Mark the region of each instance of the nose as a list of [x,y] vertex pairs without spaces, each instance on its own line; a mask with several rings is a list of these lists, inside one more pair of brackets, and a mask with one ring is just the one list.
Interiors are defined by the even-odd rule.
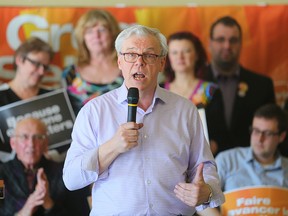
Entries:
[[95,30],[95,35],[98,39],[101,35],[101,31],[99,30]]
[[184,52],[180,52],[178,56],[182,59],[183,57],[184,59]]
[[27,145],[31,147],[35,146],[36,142],[36,140],[32,137],[34,136],[30,136],[27,140]]
[[265,134],[262,132],[260,132],[258,136],[259,141],[262,142],[265,140]]
[[229,40],[225,40],[223,44],[223,45],[225,48],[229,48],[231,45],[230,41]]
[[265,139],[266,138],[264,133],[262,133],[261,132],[260,137],[261,142],[263,142]]
[[44,64],[43,66],[42,64],[38,66],[37,70],[40,75],[44,75],[45,73]]
[[135,65],[138,65],[143,66],[145,63],[144,59],[142,58],[144,57],[139,55],[135,63]]

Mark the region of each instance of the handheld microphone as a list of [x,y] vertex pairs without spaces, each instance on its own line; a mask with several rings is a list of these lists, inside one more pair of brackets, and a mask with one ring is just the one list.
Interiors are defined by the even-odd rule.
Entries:
[[128,101],[128,109],[127,122],[136,122],[136,118],[137,106],[139,99],[139,92],[138,88],[132,87],[130,88],[129,88],[127,97]]

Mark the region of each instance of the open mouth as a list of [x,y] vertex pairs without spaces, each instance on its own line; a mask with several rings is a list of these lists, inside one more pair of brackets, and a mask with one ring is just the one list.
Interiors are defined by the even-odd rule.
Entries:
[[139,80],[146,78],[144,77],[146,76],[142,73],[138,73],[140,72],[133,74],[134,79]]

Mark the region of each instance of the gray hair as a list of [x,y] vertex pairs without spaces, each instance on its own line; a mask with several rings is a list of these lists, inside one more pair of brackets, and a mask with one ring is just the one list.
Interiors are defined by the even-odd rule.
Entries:
[[168,49],[166,37],[157,29],[156,28],[152,28],[141,25],[134,25],[122,31],[117,37],[115,43],[115,47],[118,54],[121,52],[122,45],[124,41],[133,35],[144,36],[152,35],[153,36],[159,41],[161,49],[161,56],[166,56],[168,52]]

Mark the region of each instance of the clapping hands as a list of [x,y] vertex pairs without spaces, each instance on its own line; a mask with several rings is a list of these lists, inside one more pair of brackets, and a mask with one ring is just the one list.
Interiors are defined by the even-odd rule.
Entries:
[[40,168],[37,172],[37,184],[33,193],[31,193],[22,209],[16,214],[19,216],[31,216],[37,209],[41,205],[47,210],[53,207],[54,203],[50,196],[49,191],[49,183],[46,175],[43,168]]

